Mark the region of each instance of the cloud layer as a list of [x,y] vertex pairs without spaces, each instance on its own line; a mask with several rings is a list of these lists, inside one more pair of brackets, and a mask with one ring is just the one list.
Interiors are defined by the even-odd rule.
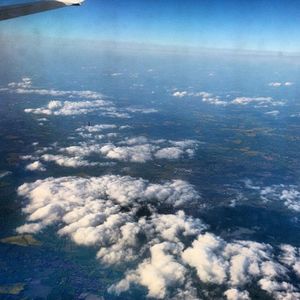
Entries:
[[[116,107],[112,101],[108,101],[101,93],[89,90],[68,90],[70,91],[63,90],[47,89],[34,87],[31,78],[27,77],[23,77],[20,82],[12,82],[7,85],[7,87],[1,88],[0,91],[4,91],[12,93],[55,97],[55,100],[51,100],[47,105],[37,108],[29,108],[25,109],[25,113],[31,113],[41,115],[69,116],[92,113],[96,112],[103,116],[107,116],[113,118],[129,118],[131,117],[130,113],[137,113],[146,114],[159,112],[156,109],[150,108],[131,107],[122,109]],[[73,100],[60,100],[60,98],[67,98]]]
[[258,185],[254,185],[251,180],[246,180],[245,185],[248,189],[252,190],[257,191],[261,200],[267,203],[269,202],[274,203],[281,203],[287,208],[291,210],[296,212],[300,212],[300,190],[298,186],[294,185],[287,185],[281,184],[262,187]]
[[238,105],[242,106],[251,105],[255,107],[265,107],[280,106],[285,105],[285,101],[279,100],[275,100],[271,97],[237,97],[230,100],[226,99],[229,97],[222,98],[211,93],[203,92],[193,92],[181,91],[177,91],[172,94],[173,97],[181,98],[188,97],[200,97],[203,102],[214,105],[219,106],[229,106]]
[[49,102],[47,106],[39,108],[33,109],[25,109],[25,113],[31,113],[41,115],[54,115],[58,116],[61,115],[65,116],[74,115],[85,114],[96,111],[100,110],[105,110],[110,103],[106,101],[102,100],[84,101],[75,102],[69,101],[62,101],[54,100]]
[[[147,291],[149,297],[160,299],[200,299],[203,292],[207,298],[214,298],[213,290],[219,291],[218,298],[225,297],[229,300],[250,299],[253,288],[263,291],[275,299],[299,299],[300,257],[300,249],[289,245],[273,245],[244,240],[226,240],[208,231],[208,226],[198,219],[187,214],[184,210],[203,206],[203,200],[192,185],[182,180],[172,180],[155,184],[148,181],[127,176],[106,175],[101,177],[74,177],[48,178],[30,183],[26,183],[19,187],[18,194],[27,200],[23,211],[27,219],[25,224],[17,228],[17,233],[37,233],[52,225],[59,237],[68,237],[76,244],[97,249],[97,259],[106,265],[127,268],[122,277],[109,288],[110,293],[122,294],[135,285],[143,286]],[[99,161],[89,161],[96,155],[110,163],[116,161],[142,163],[153,160],[176,160],[193,156],[198,144],[196,140],[185,140],[155,139],[145,136],[125,136],[127,125],[103,124],[96,124],[91,126],[82,126],[75,131],[77,136],[73,145],[61,147],[57,144],[42,148],[37,144],[32,145],[38,148],[33,154],[22,158],[33,161],[25,167],[29,171],[45,171],[45,164],[51,162],[61,166],[74,168],[101,165]],[[53,100],[43,107],[25,109],[27,113],[51,116],[71,116],[96,112],[109,117],[128,118],[133,114],[144,114],[155,113],[156,109],[131,107],[122,109],[117,108],[99,93],[91,91],[63,91],[34,88],[30,78],[23,78],[21,82],[10,83],[6,89],[17,94],[33,94],[58,98],[67,96],[68,100]],[[193,93],[185,91],[175,91],[173,96],[180,98],[189,96],[201,98],[203,102],[221,106],[234,105],[264,107],[283,105],[283,101],[276,101],[270,97],[240,97],[230,100],[205,92]],[[280,200],[287,208],[300,211],[298,187],[278,185],[264,188],[255,186],[248,182],[245,187],[257,191],[263,201]]]
[[117,161],[139,163],[144,163],[153,160],[177,160],[185,158],[188,159],[193,156],[198,146],[198,142],[194,140],[181,140],[177,141],[162,139],[152,139],[142,136],[126,137],[121,133],[129,127],[125,125],[119,126],[112,124],[96,124],[92,126],[83,126],[74,131],[84,140],[70,146],[64,147],[52,146],[38,149],[32,155],[24,156],[21,159],[36,161],[35,164],[39,163],[52,162],[60,166],[73,168],[80,167],[95,166],[103,164],[98,161],[90,161],[89,158],[97,156],[101,159],[113,162]]
[[[48,226],[56,225],[58,235],[70,237],[76,244],[98,248],[97,257],[102,263],[110,265],[129,263],[136,266],[128,269],[121,280],[110,287],[109,291],[119,294],[128,290],[132,284],[138,284],[148,289],[148,296],[160,299],[173,298],[198,299],[195,287],[200,283],[224,287],[224,295],[229,299],[250,299],[251,286],[256,286],[276,299],[296,299],[300,297],[299,288],[291,283],[290,276],[299,276],[299,249],[288,245],[283,245],[275,251],[270,245],[251,241],[227,241],[207,231],[205,224],[198,219],[188,216],[182,210],[186,205],[191,206],[196,200],[199,204],[201,198],[191,185],[184,181],[176,180],[158,184],[152,184],[145,180],[111,175],[87,178],[74,177],[49,178],[31,183],[23,184],[18,190],[19,195],[27,198],[28,202],[24,209],[28,222],[16,230],[20,233],[36,233]],[[172,207],[173,213],[163,213],[168,207]]]

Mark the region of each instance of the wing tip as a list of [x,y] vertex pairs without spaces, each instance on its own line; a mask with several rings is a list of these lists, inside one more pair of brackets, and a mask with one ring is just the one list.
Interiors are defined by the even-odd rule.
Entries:
[[57,0],[55,1],[60,2],[66,5],[67,6],[78,6],[82,5],[82,3],[86,0]]

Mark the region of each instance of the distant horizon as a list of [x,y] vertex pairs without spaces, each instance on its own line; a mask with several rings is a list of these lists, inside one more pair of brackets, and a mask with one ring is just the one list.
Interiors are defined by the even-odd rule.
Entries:
[[42,36],[30,34],[23,34],[11,36],[7,33],[1,34],[0,30],[0,41],[2,45],[16,48],[23,45],[30,44],[39,43],[39,46],[48,45],[55,46],[75,46],[87,48],[96,46],[101,47],[105,50],[112,48],[115,51],[133,51],[154,52],[195,55],[199,54],[212,55],[231,55],[254,56],[266,56],[287,58],[292,57],[294,58],[300,56],[300,49],[297,51],[266,50],[248,49],[208,47],[174,44],[163,44],[147,42],[105,40],[89,38],[77,38],[67,37],[67,38],[48,36]]
[[[131,0],[126,2],[119,0],[110,1],[86,0],[81,7],[71,7],[0,22],[0,36],[35,35],[42,39],[53,37],[72,39],[81,39],[105,41],[114,41],[120,43],[133,43],[149,45],[159,45],[163,46],[214,49],[267,52],[300,53],[300,43],[298,29],[300,25],[300,19],[297,12],[300,11],[300,3],[296,1],[283,2],[278,0],[273,1],[261,0],[245,1],[229,0],[225,2],[220,0],[200,1],[190,0],[184,3],[178,0],[158,0],[154,2]],[[25,0],[15,0],[13,1],[2,1],[1,5],[11,4],[29,1]]]

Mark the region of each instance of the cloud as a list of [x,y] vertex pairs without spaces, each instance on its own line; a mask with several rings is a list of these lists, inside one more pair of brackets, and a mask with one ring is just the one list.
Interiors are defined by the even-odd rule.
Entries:
[[39,161],[35,161],[35,162],[28,164],[25,169],[29,171],[46,171],[46,169],[44,165]]
[[268,202],[269,201],[282,201],[283,203],[288,209],[293,210],[299,212],[300,210],[300,193],[296,186],[290,185],[291,186],[279,185],[272,185],[274,186],[266,187],[262,188],[260,192],[261,199]]
[[[128,137],[118,141],[119,134],[115,132],[106,132],[110,129],[124,130],[113,124],[98,124],[93,126],[82,126],[75,131],[83,138],[89,141],[80,142],[76,145],[66,147],[62,147],[57,149],[59,153],[55,154],[48,154],[47,151],[56,149],[58,147],[46,147],[36,150],[33,155],[22,156],[22,159],[38,160],[37,159],[49,162],[53,162],[61,166],[70,167],[94,166],[100,163],[87,161],[86,158],[92,155],[98,155],[110,160],[140,163],[144,163],[151,160],[158,159],[179,159],[185,156],[189,158],[193,156],[198,144],[196,140],[187,140],[177,141],[160,139],[156,140],[140,136],[128,138]],[[114,143],[111,141],[115,139]]]
[[128,145],[130,146],[138,144],[138,145],[142,144],[146,144],[150,142],[149,141],[147,137],[143,136],[137,136],[135,137],[129,138],[125,138],[124,140],[119,142],[119,144],[124,145]]
[[114,124],[96,124],[92,126],[83,126],[75,130],[77,134],[85,140],[71,146],[58,148],[56,144],[50,147],[39,148],[31,155],[27,155],[21,156],[21,159],[28,160],[40,160],[44,162],[52,162],[63,167],[70,167],[74,168],[78,167],[104,165],[108,163],[102,162],[89,161],[88,158],[97,155],[108,160],[138,163],[143,163],[157,159],[166,159],[171,160],[180,159],[184,157],[190,158],[193,156],[198,145],[198,142],[194,140],[179,140],[179,141],[160,139],[150,139],[144,136],[128,137],[119,140],[119,132],[108,132],[112,129],[117,130],[124,130],[129,126],[118,126]]
[[213,94],[203,91],[202,92],[198,92],[193,94],[193,96],[198,97],[204,98],[208,98],[213,97]]
[[155,157],[159,159],[179,159],[184,153],[185,152],[181,149],[176,147],[167,147],[159,150],[155,153]]
[[8,84],[7,88],[5,88],[5,90],[9,90],[11,92],[19,94],[33,94],[45,96],[62,97],[67,97],[72,98],[76,97],[90,99],[97,99],[105,97],[100,93],[93,91],[88,90],[80,91],[73,90],[71,91],[48,89],[33,88],[31,78],[27,77],[23,77],[20,82],[12,82]]
[[2,88],[1,90],[19,94],[33,94],[43,96],[49,96],[57,98],[62,97],[72,99],[76,98],[76,101],[69,101],[53,100],[48,103],[48,105],[38,108],[26,108],[24,112],[42,115],[48,115],[65,116],[85,114],[93,112],[100,112],[104,116],[115,118],[130,118],[129,114],[121,110],[117,109],[111,101],[104,100],[105,96],[98,92],[87,90],[80,91],[72,90],[68,91],[64,90],[33,88],[31,78],[23,78],[21,82],[11,82],[6,88]]
[[[173,93],[174,98],[175,97],[179,97],[180,98],[188,96],[195,97],[201,97],[203,102],[218,106],[222,106],[239,105],[244,106],[249,105],[253,105],[256,107],[280,106],[284,105],[286,103],[283,101],[275,100],[271,97],[237,97],[233,100],[229,101],[222,100],[220,96],[213,95],[212,93],[204,92],[206,91],[198,92],[189,92],[185,91],[181,92],[178,91]],[[287,82],[282,84],[288,86],[293,84],[290,82]]]
[[300,113],[298,112],[299,113],[291,114],[290,117],[295,118],[296,118],[300,117]]
[[172,94],[175,97],[182,98],[187,96],[194,97],[198,97],[202,98],[202,101],[211,104],[215,105],[224,106],[228,105],[229,103],[226,101],[221,100],[219,96],[215,96],[212,94],[207,92],[201,91],[203,92],[197,92],[177,91]]
[[272,87],[276,87],[287,86],[291,86],[295,83],[291,82],[270,82],[268,85]]
[[[18,233],[37,233],[52,225],[60,236],[68,237],[77,244],[97,249],[97,259],[107,265],[122,264],[122,269],[128,268],[121,280],[110,287],[109,291],[119,294],[129,289],[133,283],[147,288],[149,297],[164,299],[198,299],[196,286],[215,285],[229,299],[249,299],[251,292],[250,287],[260,288],[278,299],[286,297],[297,298],[299,294],[298,286],[292,286],[290,278],[299,275],[299,249],[288,245],[283,245],[276,249],[269,245],[252,241],[227,241],[208,231],[208,227],[200,220],[188,215],[183,211],[187,206],[190,211],[195,203],[202,205],[202,199],[193,186],[182,180],[176,180],[153,184],[148,181],[127,176],[106,175],[101,177],[72,177],[48,178],[30,183],[26,183],[19,187],[18,194],[27,199],[23,212],[26,216],[26,223],[17,228]],[[129,128],[125,125],[120,127],[114,124],[96,124],[77,129],[77,134],[88,140],[69,147],[59,148],[55,145],[37,150],[25,159],[36,160],[33,164],[44,162],[53,162],[62,166],[75,167],[97,165],[101,164],[85,159],[91,155],[97,154],[107,159],[134,162],[144,162],[155,159],[179,159],[185,156],[189,157],[193,155],[199,142],[192,140],[179,140],[153,139],[143,136],[123,137],[119,139],[117,130]],[[74,115],[96,111],[101,115],[106,114],[112,116],[130,116],[125,112],[115,108],[111,102],[106,101],[86,92],[88,100],[78,101],[51,101],[44,107],[32,109],[28,112],[35,113],[39,110],[50,115]],[[298,195],[287,189],[286,194],[280,189],[279,196],[283,202],[294,203]],[[199,96],[215,105],[222,105],[219,98],[203,92]],[[19,89],[41,91],[31,88],[31,81],[27,87],[16,87]],[[60,95],[73,98],[76,93]],[[49,154],[50,151],[58,150],[57,154]],[[268,198],[268,191],[261,196]],[[131,113],[144,113],[140,110]],[[255,191],[262,192],[259,186]],[[101,142],[95,142],[96,136]]]
[[138,283],[148,288],[148,296],[153,298],[164,299],[167,293],[167,289],[173,286],[179,286],[183,284],[186,272],[186,268],[177,261],[171,253],[177,253],[182,250],[180,246],[172,243],[165,242],[163,243],[154,245],[150,249],[151,258],[144,261],[140,264],[135,272],[129,272],[124,280],[121,281],[110,290],[119,293],[129,289],[130,283]]
[[0,179],[1,179],[12,174],[12,172],[10,171],[3,171],[5,172],[0,172]]
[[[242,288],[255,280],[261,288],[267,291],[270,295],[274,295],[274,289],[267,286],[269,282],[279,286],[282,285],[281,278],[287,278],[288,270],[279,261],[275,261],[272,247],[270,245],[258,243],[250,241],[237,241],[229,243],[211,234],[206,233],[193,242],[192,246],[183,251],[182,256],[184,261],[197,270],[197,274],[200,280],[205,283],[224,284],[229,285],[230,289],[224,292],[228,299],[250,299],[247,292],[238,292],[236,288]],[[283,289],[285,296],[292,296],[297,289],[290,284],[287,289]]]
[[287,185],[281,184],[269,186],[262,187],[259,185],[254,185],[251,180],[245,180],[244,182],[246,188],[257,191],[258,194],[261,200],[266,203],[270,202],[274,203],[275,202],[282,202],[285,207],[291,210],[298,212],[300,211],[300,194],[299,187],[295,185]]
[[123,75],[123,73],[119,73],[121,72],[117,73],[112,73],[111,76],[114,77],[118,77]]
[[287,86],[291,86],[295,84],[292,82],[285,82],[284,85]]
[[11,91],[20,94],[34,94],[44,96],[61,97],[65,97],[74,98],[76,97],[88,99],[97,99],[105,97],[100,93],[92,91],[87,90],[85,91],[67,91],[51,89],[37,89],[18,88],[14,90]]
[[197,239],[193,242],[191,247],[184,249],[184,245],[180,242],[175,243],[166,241],[162,243],[156,244],[150,248],[150,257],[141,262],[135,270],[129,270],[121,281],[110,288],[110,291],[119,294],[129,289],[132,283],[139,284],[145,286],[149,291],[148,296],[161,299],[168,298],[168,292],[175,287],[182,290],[184,289],[184,282],[189,280],[189,275],[191,271],[189,267],[195,268],[200,281],[205,284],[214,285],[227,286],[227,290],[223,293],[229,299],[250,299],[250,293],[245,289],[250,285],[256,285],[278,299],[297,299],[299,296],[299,288],[283,280],[288,280],[289,270],[277,260],[275,262],[274,250],[270,245],[258,243],[250,241],[237,241],[229,243],[210,233],[199,234]]
[[[62,90],[48,89],[34,88],[32,85],[32,79],[25,77],[19,82],[10,82],[6,88],[0,88],[0,91],[7,91],[18,94],[33,94],[43,96],[49,96],[57,98],[62,97],[72,99],[76,98],[76,101],[69,101],[53,100],[48,103],[48,105],[38,108],[26,108],[24,112],[42,115],[48,115],[65,116],[85,114],[93,112],[100,112],[101,115],[113,118],[131,118],[130,114],[126,112],[148,114],[157,112],[157,110],[152,108],[136,108],[132,107],[121,109],[117,109],[111,101],[105,100],[105,96],[99,92],[87,90]],[[114,76],[118,76],[122,73],[115,73]]]
[[210,234],[206,234],[197,238],[199,239],[194,241],[192,247],[188,248],[182,253],[182,257],[185,262],[192,267],[196,268],[198,276],[202,282],[222,284],[227,279],[226,270],[228,267],[228,262],[224,260],[220,254],[218,256],[218,252],[224,251],[225,246],[225,242],[218,238]]
[[213,105],[222,106],[227,106],[228,104],[228,102],[223,100],[221,100],[220,96],[216,96],[210,93],[204,92],[198,92],[193,94],[194,97],[201,97],[203,102],[205,102]]
[[261,289],[266,291],[270,295],[271,295],[276,299],[280,300],[291,299],[291,300],[300,298],[300,294],[298,289],[296,287],[289,283],[284,281],[280,282],[265,278],[262,278],[259,282]]
[[27,77],[23,77],[20,82],[12,82],[8,84],[8,88],[15,88],[19,89],[19,88],[23,89],[30,88],[32,84],[32,82],[31,78]]
[[76,102],[68,101],[63,101],[53,100],[48,103],[48,105],[40,108],[29,108],[24,110],[26,113],[30,113],[42,115],[48,115],[65,116],[85,114],[101,110],[105,110],[106,106],[111,105],[111,103],[103,100],[83,101]]
[[228,300],[249,300],[251,299],[249,295],[248,291],[239,291],[239,290],[235,288],[232,288],[228,290],[223,294],[227,297]]
[[281,262],[285,265],[292,268],[299,278],[300,278],[300,249],[292,246],[290,245],[284,244],[280,246],[280,248],[282,252],[280,259]]
[[203,102],[207,102],[207,103],[219,106],[224,106],[228,105],[228,102],[221,100],[220,99],[218,96],[217,97],[213,97],[205,98],[202,99]]
[[280,106],[285,104],[285,102],[283,101],[277,101],[275,100],[271,97],[238,97],[233,100],[229,103],[236,105],[245,105],[254,104],[257,106]]
[[112,144],[107,144],[100,148],[100,153],[104,155],[107,158],[115,160],[126,161],[141,163],[148,161],[153,159],[153,152],[155,151],[156,147],[152,145],[148,144],[138,145],[119,147]]
[[134,161],[130,158],[138,154],[143,156],[142,162],[143,161],[151,160],[155,158],[160,159],[168,159],[170,160],[175,159],[179,159],[185,155],[192,156],[194,155],[194,152],[197,146],[197,141],[193,140],[172,141],[172,140],[169,141],[161,139],[162,140],[152,140],[147,138],[143,136],[123,140],[119,144],[126,144],[130,146],[124,147],[114,147],[112,148],[118,152],[128,155],[128,161]]
[[282,83],[280,82],[270,82],[268,85],[272,87],[278,87],[282,86]]
[[[171,297],[178,299],[185,294],[187,288],[192,291],[185,296],[196,300],[194,286],[201,283],[223,286],[226,299],[249,299],[249,286],[255,285],[278,299],[297,299],[299,292],[298,287],[291,284],[288,276],[299,276],[299,249],[288,245],[283,245],[277,250],[267,244],[250,241],[227,241],[207,231],[207,227],[201,220],[186,215],[182,209],[186,206],[190,207],[195,202],[199,203],[201,198],[191,185],[184,181],[177,180],[154,184],[142,179],[137,179],[127,176],[105,175],[107,176],[86,178],[76,177],[48,178],[30,183],[26,183],[19,187],[18,194],[26,198],[28,202],[23,210],[27,217],[27,223],[17,229],[18,233],[36,233],[51,225],[56,225],[58,236],[69,236],[76,244],[96,247],[98,259],[103,263],[109,265],[130,263],[122,279],[110,287],[109,291],[119,294],[130,289],[132,284],[143,285],[148,291],[148,296],[160,299]],[[163,213],[165,207],[174,207],[173,213]],[[192,273],[196,270],[196,278]]]
[[172,94],[173,97],[182,98],[186,96],[188,96],[188,92],[186,91],[177,91]]
[[[77,146],[72,146],[60,149],[60,151],[73,155],[84,157],[94,154],[99,154],[109,159],[130,162],[144,163],[154,159],[179,159],[185,155],[189,157],[193,156],[198,143],[193,140],[174,141],[160,140],[155,140],[149,139],[143,136],[138,136],[131,138],[126,138],[120,141],[116,144],[112,143],[112,142],[100,144],[96,143],[86,143],[84,142]],[[111,136],[116,138],[116,135]]]
[[[19,233],[32,232],[37,232],[50,225],[59,224],[58,235],[69,235],[78,245],[95,245],[99,247],[98,258],[108,264],[113,264],[128,260],[135,259],[140,241],[137,235],[143,235],[151,243],[158,239],[178,241],[180,234],[189,235],[199,233],[203,226],[200,221],[196,222],[188,217],[181,211],[174,215],[165,215],[158,212],[159,206],[169,206],[178,207],[188,202],[192,203],[200,197],[190,184],[177,180],[159,184],[152,184],[144,180],[118,176],[109,175],[101,177],[81,178],[77,177],[49,178],[31,183],[22,185],[18,190],[19,195],[26,197],[30,201],[23,210],[28,216],[28,223],[16,229]],[[150,219],[145,217],[150,215]]]
[[119,134],[115,132],[108,132],[106,131],[114,129],[119,130],[121,130],[121,126],[120,128],[116,125],[114,124],[97,124],[93,125],[83,126],[82,127],[75,129],[79,136],[80,136],[84,139],[92,139],[95,143],[95,140],[104,140],[105,138],[109,139],[116,138]]
[[138,108],[130,107],[126,109],[128,111],[132,113],[140,113],[144,114],[157,113],[158,111],[157,109],[151,108]]
[[274,110],[272,111],[267,112],[264,114],[268,115],[275,116],[275,117],[279,115],[281,113],[277,110]]
[[69,157],[67,156],[61,155],[45,154],[41,156],[41,159],[46,162],[53,162],[58,165],[64,167],[69,167],[74,168],[92,166],[97,166],[98,164],[99,163],[92,162],[82,159],[82,157],[78,156]]
[[132,128],[132,126],[128,125],[123,125],[118,128],[121,130],[123,130]]
[[95,124],[97,125],[89,126],[84,126],[77,129],[75,130],[78,132],[83,132],[85,131],[91,133],[97,132],[101,132],[105,130],[112,129],[116,129],[117,127],[117,125],[113,124]]
[[40,158],[38,156],[28,155],[21,155],[20,158],[22,160],[33,160],[31,161],[35,160],[37,160]]
[[38,118],[37,121],[42,122],[46,122],[49,120],[46,118]]
[[127,119],[132,117],[128,114],[129,113],[123,112],[112,106],[107,108],[100,114],[103,116],[107,116],[112,118],[116,118]]
[[192,148],[196,147],[198,143],[196,140],[185,139],[185,140],[176,141],[172,140],[169,140],[169,142],[172,146],[173,145],[177,147],[180,147],[181,149]]

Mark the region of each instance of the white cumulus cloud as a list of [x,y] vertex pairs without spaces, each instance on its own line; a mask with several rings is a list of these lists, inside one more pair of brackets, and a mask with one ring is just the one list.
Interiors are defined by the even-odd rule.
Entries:
[[31,163],[26,166],[26,170],[33,171],[46,171],[46,169],[44,165],[39,161],[34,161],[36,162]]
[[[23,210],[27,217],[27,222],[16,230],[20,233],[36,233],[51,225],[56,225],[58,235],[70,237],[76,244],[95,247],[98,249],[97,258],[107,265],[134,262],[135,267],[128,268],[122,279],[111,286],[109,291],[119,294],[128,290],[134,283],[143,286],[148,290],[148,296],[159,299],[173,297],[177,299],[186,295],[187,299],[197,299],[194,287],[201,283],[223,286],[226,299],[249,299],[251,292],[247,288],[253,285],[263,290],[276,299],[296,299],[299,295],[299,286],[291,284],[290,275],[299,276],[299,249],[288,245],[283,245],[275,251],[270,245],[251,241],[227,241],[207,231],[207,227],[199,220],[187,215],[180,209],[200,200],[198,193],[187,182],[176,180],[158,184],[152,184],[145,180],[125,176],[105,175],[107,176],[86,178],[76,177],[48,178],[31,183],[26,183],[19,187],[18,194],[27,198],[28,202]],[[163,207],[174,207],[173,213],[163,213]],[[188,287],[191,293],[184,293]],[[196,270],[196,279],[192,274]],[[189,239],[191,243],[186,244]]]

